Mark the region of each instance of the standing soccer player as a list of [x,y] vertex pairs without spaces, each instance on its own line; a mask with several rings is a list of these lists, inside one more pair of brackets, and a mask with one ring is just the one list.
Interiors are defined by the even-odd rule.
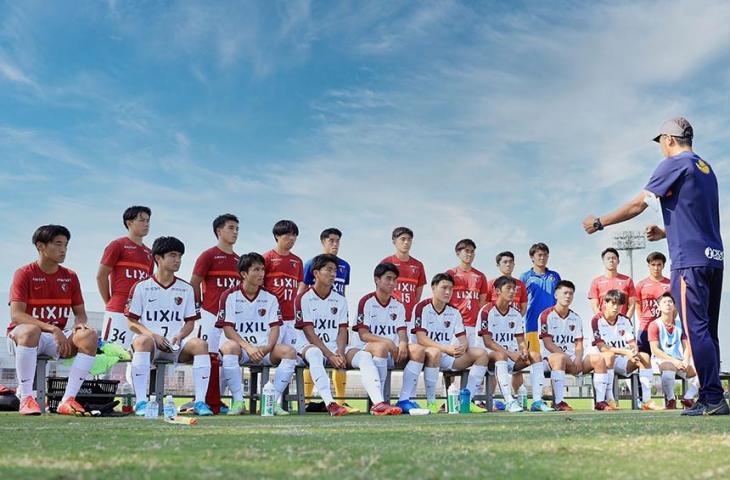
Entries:
[[693,399],[699,388],[699,383],[689,350],[687,340],[681,323],[677,318],[674,300],[670,292],[666,292],[660,296],[658,304],[660,313],[660,317],[652,321],[648,327],[648,340],[650,344],[652,353],[659,366],[661,373],[662,387],[665,397],[665,409],[676,409],[676,402],[674,388],[676,374],[689,381],[690,386],[685,393],[682,403],[685,408],[691,408],[694,403]]
[[[520,312],[523,317],[527,314],[528,296],[525,284],[519,279],[512,276],[515,265],[515,259],[514,254],[510,251],[503,251],[496,255],[496,263],[499,273],[498,277],[503,276],[511,278],[515,281],[515,294],[513,302],[513,306]],[[490,297],[488,301],[491,303],[495,303],[500,293],[493,287],[494,279],[489,282]]]
[[670,280],[663,276],[663,269],[666,262],[666,258],[661,252],[653,252],[647,256],[647,261],[649,272],[649,276],[639,282],[636,286],[636,299],[639,310],[639,318],[640,322],[637,337],[637,344],[640,351],[648,354],[652,353],[647,335],[649,325],[660,316],[658,301],[663,294],[671,290]]
[[434,276],[431,282],[433,297],[422,301],[415,306],[413,328],[412,332],[421,346],[425,347],[425,357],[424,380],[426,389],[427,407],[433,413],[438,413],[440,407],[435,401],[439,370],[461,371],[470,367],[466,388],[471,392],[476,392],[478,384],[483,383],[486,374],[489,357],[486,350],[468,345],[462,318],[458,310],[449,304],[453,295],[454,279],[448,273],[441,273]]
[[685,118],[679,117],[665,121],[654,141],[658,142],[665,158],[655,170],[644,190],[617,210],[602,217],[588,216],[583,222],[584,228],[589,235],[607,226],[627,221],[643,212],[651,200],[659,197],[664,220],[665,230],[653,224],[645,230],[650,241],[667,238],[672,271],[671,282],[673,296],[679,300],[679,312],[688,337],[700,382],[699,398],[693,408],[684,411],[682,415],[729,415],[730,411],[720,380],[720,354],[718,327],[722,287],[724,253],[720,229],[719,198],[717,178],[711,166],[692,150],[693,128]]
[[627,299],[627,303],[623,305],[620,313],[630,319],[633,318],[636,300],[636,292],[632,278],[625,275],[618,273],[617,269],[620,262],[619,254],[617,250],[609,247],[602,252],[601,258],[605,268],[605,273],[592,281],[588,296],[590,300],[594,315],[602,310],[603,303],[603,299],[608,291],[613,290],[618,290],[622,292]]
[[151,209],[144,206],[133,206],[126,209],[123,215],[123,223],[128,232],[127,236],[112,241],[105,249],[99,267],[97,275],[97,285],[101,296],[106,306],[102,331],[102,339],[107,342],[118,343],[127,349],[130,347],[132,334],[129,330],[127,319],[124,314],[126,303],[131,289],[134,284],[149,277],[153,273],[154,263],[151,250],[143,243],[143,239],[149,232]]
[[[321,232],[320,237],[324,254],[338,255],[342,236],[342,232],[336,228],[327,228]],[[344,260],[338,257],[337,275],[333,287],[338,294],[345,296],[345,288],[350,282],[350,265]],[[344,399],[346,392],[346,383],[347,375],[345,370],[334,369],[332,373],[332,380],[335,386],[335,394],[337,398]],[[311,259],[304,264],[304,278],[303,282],[299,284],[298,293],[301,293],[314,284],[314,276],[311,268],[313,259]],[[306,399],[310,399],[314,387],[309,370],[305,370],[304,377],[304,391]],[[326,411],[326,405],[323,403],[309,403],[307,406],[307,411]],[[354,411],[347,403],[343,403],[344,406]]]
[[412,313],[415,306],[420,300],[424,286],[426,282],[425,268],[421,262],[410,255],[414,235],[412,230],[406,227],[396,227],[392,233],[392,240],[396,250],[395,254],[383,259],[380,263],[393,263],[398,269],[400,273],[394,295],[397,300],[404,304],[406,311],[406,321],[410,322],[412,318]]
[[197,415],[206,416],[214,415],[204,400],[209,381],[211,366],[207,343],[193,334],[194,322],[199,318],[192,285],[174,276],[180,267],[185,248],[181,241],[173,237],[159,237],[154,241],[152,249],[157,270],[150,278],[139,282],[133,286],[126,311],[130,329],[133,333],[131,372],[136,399],[135,412],[136,416],[143,416],[148,402],[147,393],[152,362],[158,359],[168,360],[175,363],[192,363],[195,394],[193,411]]
[[[56,412],[63,415],[83,414],[86,410],[74,399],[93,364],[96,353],[97,333],[87,326],[87,319],[80,284],[76,273],[62,266],[70,239],[69,229],[59,225],[43,225],[33,233],[32,241],[38,252],[39,260],[18,269],[14,274],[9,298],[11,321],[7,331],[9,352],[14,353],[21,415],[41,415],[41,409],[32,394],[38,355],[46,355],[56,358],[67,358],[75,355],[69,374],[66,389]],[[71,329],[65,329],[71,312],[74,316],[74,324]]]
[[556,305],[544,311],[540,316],[541,330],[540,336],[544,347],[542,355],[547,370],[551,372],[551,380],[553,384],[554,400],[553,407],[559,411],[573,411],[572,407],[564,401],[565,385],[565,374],[580,375],[586,373],[594,372],[593,381],[596,402],[594,408],[598,410],[606,410],[608,406],[605,400],[607,377],[607,371],[605,362],[601,354],[589,354],[584,356],[582,318],[570,309],[575,294],[575,285],[567,280],[561,280],[556,287]]
[[276,396],[274,411],[275,415],[289,415],[279,404],[283,393],[291,381],[297,364],[295,349],[290,345],[279,344],[281,320],[278,302],[275,296],[262,289],[265,273],[265,259],[257,253],[252,252],[242,256],[237,263],[237,268],[240,272],[241,284],[225,291],[220,298],[220,309],[216,326],[222,329],[227,339],[222,344],[220,350],[223,356],[223,376],[225,384],[229,386],[233,399],[228,415],[239,415],[244,413],[244,407],[241,365],[250,362],[264,366],[275,366],[276,370],[273,380]]
[[530,352],[541,353],[538,330],[539,317],[542,312],[555,304],[555,289],[561,278],[557,272],[546,268],[549,257],[549,249],[547,245],[541,242],[532,245],[529,251],[529,255],[533,263],[533,267],[521,275],[521,280],[526,286],[528,298],[528,304],[525,319],[525,335]]
[[221,403],[221,395],[219,377],[220,364],[218,355],[221,329],[216,327],[216,317],[218,313],[221,294],[226,290],[237,286],[240,281],[240,277],[237,270],[238,255],[234,252],[233,247],[237,240],[239,229],[239,222],[236,216],[229,214],[224,214],[215,218],[213,222],[213,231],[217,239],[217,244],[201,253],[195,263],[190,282],[194,292],[196,301],[201,307],[200,312],[200,319],[196,321],[195,335],[207,342],[211,359],[211,376],[206,397],[206,402],[216,414],[226,407]]

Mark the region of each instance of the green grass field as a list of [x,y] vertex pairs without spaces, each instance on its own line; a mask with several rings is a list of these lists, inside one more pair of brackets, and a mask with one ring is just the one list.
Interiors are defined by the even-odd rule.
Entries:
[[39,478],[49,479],[94,478],[117,479],[212,478],[484,478],[492,475],[501,478],[650,478],[727,478],[730,474],[730,417],[685,418],[677,412],[635,412],[622,410],[608,413],[581,411],[577,413],[437,415],[422,417],[372,417],[365,414],[333,419],[321,414],[270,418],[252,416],[201,418],[198,426],[179,426],[136,418],[73,418],[51,415],[24,418],[14,414],[0,414],[0,476],[1,480]]

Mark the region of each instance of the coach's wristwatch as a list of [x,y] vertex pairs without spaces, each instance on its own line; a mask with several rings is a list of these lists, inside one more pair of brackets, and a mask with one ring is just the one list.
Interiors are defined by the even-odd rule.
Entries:
[[598,231],[600,231],[604,229],[604,227],[602,223],[601,222],[599,217],[596,217],[596,218],[593,223],[593,227]]

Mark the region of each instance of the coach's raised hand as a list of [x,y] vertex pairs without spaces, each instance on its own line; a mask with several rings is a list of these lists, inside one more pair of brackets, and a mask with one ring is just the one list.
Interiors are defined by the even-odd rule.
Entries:
[[657,241],[666,238],[666,233],[663,229],[656,225],[651,225],[646,227],[645,232],[646,236],[649,241]]

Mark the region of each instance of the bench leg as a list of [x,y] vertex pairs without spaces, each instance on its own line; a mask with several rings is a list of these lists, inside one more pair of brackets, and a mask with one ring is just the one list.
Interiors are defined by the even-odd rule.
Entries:
[[157,371],[155,381],[155,392],[158,404],[158,415],[162,416],[164,408],[164,390],[165,378],[166,364],[160,364],[155,367]]
[[304,385],[304,367],[297,367],[295,370],[295,376],[297,404],[297,414],[301,415],[305,414],[305,410]]
[[637,374],[633,374],[631,377],[631,406],[632,410],[639,410],[639,382]]
[[493,394],[491,378],[491,374],[487,371],[485,378],[486,386],[485,384],[486,401],[486,405],[488,412],[493,412]]
[[391,370],[388,369],[387,372],[386,376],[385,383],[383,386],[383,392],[384,400],[389,403],[390,403],[391,395]]
[[38,359],[37,362],[35,375],[36,391],[36,400],[38,404],[41,409],[42,413],[46,413],[46,373],[47,359]]
[[256,405],[257,407],[256,397],[258,394],[258,376],[259,372],[257,368],[252,368],[248,370],[250,374],[249,389],[249,415],[256,415]]

